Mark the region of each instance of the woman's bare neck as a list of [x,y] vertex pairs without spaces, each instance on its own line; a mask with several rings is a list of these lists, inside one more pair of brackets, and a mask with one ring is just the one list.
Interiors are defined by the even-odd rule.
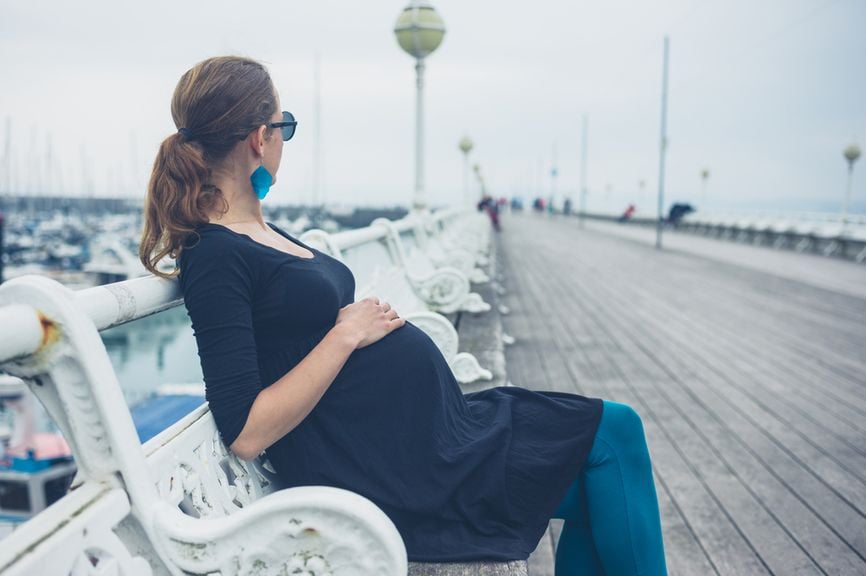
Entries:
[[249,229],[256,228],[267,229],[267,226],[261,213],[256,215],[244,214],[235,215],[228,213],[222,215],[214,215],[209,218],[209,222],[233,228],[242,229]]

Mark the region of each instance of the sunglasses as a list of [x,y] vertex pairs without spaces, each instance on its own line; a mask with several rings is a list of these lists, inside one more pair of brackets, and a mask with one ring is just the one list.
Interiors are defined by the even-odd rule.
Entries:
[[281,130],[282,140],[287,141],[292,138],[296,130],[297,122],[291,112],[283,111],[282,114],[283,120],[281,121],[268,124],[269,128],[278,128]]

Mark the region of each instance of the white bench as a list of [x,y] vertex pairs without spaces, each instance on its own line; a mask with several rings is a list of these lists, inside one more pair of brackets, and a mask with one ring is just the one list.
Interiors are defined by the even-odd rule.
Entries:
[[468,213],[458,210],[443,210],[430,215],[428,229],[430,234],[437,235],[443,247],[447,250],[466,250],[474,257],[476,266],[487,266],[491,237],[491,226],[487,217],[480,212]]
[[[475,258],[468,250],[452,251],[437,265],[423,246],[431,247],[432,243],[428,236],[420,232],[426,226],[418,222],[424,220],[417,216],[411,216],[395,223],[385,219],[376,219],[371,226],[384,228],[387,232],[388,247],[393,261],[405,270],[406,276],[410,283],[434,309],[443,313],[461,312],[482,313],[490,310],[490,305],[477,293],[470,292],[472,271],[476,270],[483,277],[485,282],[489,280],[483,271],[475,268]],[[461,297],[455,305],[444,306],[429,299],[421,288],[425,279],[435,277],[444,270],[461,275]]]
[[[0,285],[0,371],[21,378],[38,397],[71,446],[79,470],[71,492],[4,540],[0,553],[0,570],[4,575],[59,574],[286,574],[302,576],[405,575],[409,569],[405,548],[395,526],[381,510],[360,495],[328,487],[282,488],[265,460],[240,461],[222,443],[206,404],[141,446],[99,331],[182,304],[176,282],[147,277],[75,292],[45,277],[23,276]],[[323,238],[343,247],[346,257],[363,256],[388,261],[393,278],[383,271],[376,281],[375,267],[361,266],[359,276],[366,287],[393,288],[406,280],[405,272],[384,256],[390,236],[385,226],[378,226]],[[414,565],[411,573],[420,574],[447,569],[438,565]],[[436,322],[454,331],[445,317],[430,314],[426,329]],[[439,276],[466,278],[458,273],[438,270]],[[427,316],[418,312],[416,321],[423,326]],[[520,571],[526,563],[512,563]]]
[[481,367],[473,355],[459,351],[459,336],[451,321],[438,312],[448,313],[461,309],[468,299],[474,301],[469,292],[469,282],[465,276],[454,268],[440,268],[422,276],[409,274],[404,265],[404,258],[396,235],[397,226],[387,221],[376,221],[369,228],[332,235],[320,230],[311,230],[300,236],[302,241],[342,261],[352,270],[356,280],[356,300],[371,296],[378,297],[390,303],[400,315],[420,328],[436,343],[459,382],[464,383],[493,379],[492,372]]
[[84,562],[105,562],[121,574],[149,574],[144,563],[156,574],[208,573],[237,574],[249,573],[339,575],[372,574],[403,575],[407,569],[406,552],[398,532],[384,513],[360,495],[328,487],[279,488],[263,461],[243,462],[228,452],[221,442],[207,407],[203,406],[141,447],[107,353],[97,331],[179,304],[176,283],[151,277],[75,292],[45,277],[23,276],[0,285],[0,325],[15,327],[15,338],[0,338],[0,369],[24,380],[45,407],[71,446],[78,469],[75,490],[19,529],[4,544],[1,559],[10,574],[33,574],[31,567],[52,563],[57,573],[90,574],[96,572]]
[[[407,269],[414,274],[428,274],[433,270],[444,267],[455,268],[464,274],[473,283],[487,283],[490,279],[477,265],[483,262],[476,251],[466,248],[473,245],[467,242],[467,238],[477,239],[477,236],[460,235],[461,240],[447,240],[443,238],[441,226],[447,220],[453,218],[451,211],[438,215],[434,214],[428,217],[418,216],[411,216],[407,219],[411,224],[405,235],[400,235],[401,243],[404,238],[411,238],[409,247],[404,244],[403,250],[406,256]],[[471,221],[477,227],[478,219],[465,218]]]

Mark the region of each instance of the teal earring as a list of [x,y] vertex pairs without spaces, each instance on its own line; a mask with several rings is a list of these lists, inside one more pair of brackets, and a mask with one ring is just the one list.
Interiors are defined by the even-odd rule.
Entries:
[[261,165],[251,174],[250,179],[253,189],[260,200],[264,199],[273,183],[273,178],[270,172],[262,165]]

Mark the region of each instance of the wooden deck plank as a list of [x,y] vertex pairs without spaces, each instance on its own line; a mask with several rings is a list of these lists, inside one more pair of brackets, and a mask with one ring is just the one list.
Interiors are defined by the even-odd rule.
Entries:
[[554,543],[550,528],[549,527],[539,542],[538,546],[528,560],[528,576],[555,576]]
[[[508,367],[533,356],[520,349],[528,345],[544,351],[538,362],[545,376],[539,380],[537,369],[521,365],[527,387],[545,388],[551,378],[580,380],[582,394],[627,399],[643,411],[656,471],[671,573],[752,573],[763,570],[778,573],[855,573],[866,571],[864,536],[863,448],[866,444],[861,417],[866,386],[861,349],[866,327],[849,319],[866,316],[866,302],[849,293],[837,294],[786,279],[771,283],[763,272],[704,262],[690,255],[659,253],[553,221],[509,218],[502,238],[513,316],[506,319],[506,328],[521,336],[521,342],[507,353]],[[717,515],[731,518],[729,531],[720,536],[704,525],[714,520],[707,499],[717,501]],[[729,543],[752,550],[749,566],[738,564],[723,548]],[[820,378],[827,397],[813,391],[797,392],[815,378]],[[839,398],[855,400],[840,406]],[[651,274],[661,266],[665,274]],[[816,355],[829,361],[814,362]]]
[[682,576],[719,574],[718,570],[712,563],[708,552],[703,548],[699,539],[664,480],[655,470],[655,481],[659,503],[668,572],[670,576]]

